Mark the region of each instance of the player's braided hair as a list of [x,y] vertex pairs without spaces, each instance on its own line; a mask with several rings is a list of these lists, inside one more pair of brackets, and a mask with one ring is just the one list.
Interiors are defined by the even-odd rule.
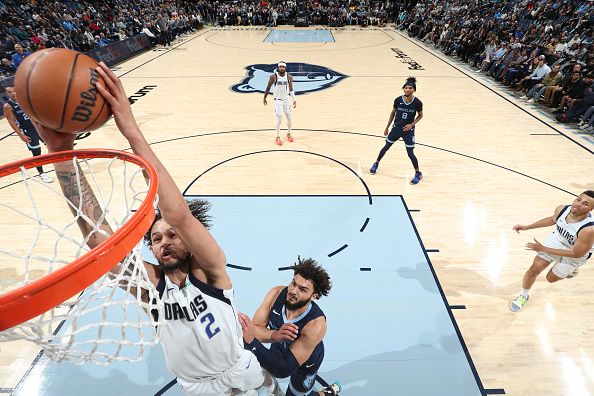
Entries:
[[[190,200],[188,204],[189,209],[193,216],[198,220],[208,229],[211,225],[211,216],[207,214],[212,204],[204,200]],[[150,246],[152,245],[151,237],[151,233],[152,229],[156,222],[163,218],[160,211],[156,210],[155,218],[151,226],[148,230],[144,237],[145,242]]]
[[314,286],[314,292],[318,295],[318,299],[329,294],[332,286],[329,275],[324,268],[321,267],[316,261],[311,258],[302,259],[299,256],[297,262],[292,267],[295,275],[299,275],[305,279],[310,280]]
[[414,89],[416,90],[416,81],[417,81],[415,77],[413,76],[409,76],[406,80],[406,81],[402,87],[403,88],[407,87],[405,86],[410,86]]

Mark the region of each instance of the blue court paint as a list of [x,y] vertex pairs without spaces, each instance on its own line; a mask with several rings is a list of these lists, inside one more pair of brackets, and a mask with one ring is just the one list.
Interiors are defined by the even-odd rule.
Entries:
[[264,41],[267,42],[335,42],[333,35],[329,30],[278,30],[274,29],[268,34]]
[[[422,396],[479,396],[481,392],[434,277],[425,253],[401,198],[397,196],[378,196],[370,206],[367,196],[257,196],[205,197],[212,202],[213,234],[226,253],[228,262],[251,270],[228,268],[234,286],[237,305],[240,310],[252,315],[270,288],[276,285],[287,285],[292,277],[292,271],[278,271],[295,263],[298,255],[315,258],[329,271],[333,282],[331,294],[318,301],[328,318],[328,331],[324,341],[326,348],[325,360],[318,375],[328,382],[339,380],[343,386],[342,396],[382,396],[394,394]],[[14,391],[15,396],[31,395],[52,396],[83,393],[87,396],[108,394],[121,395],[135,394],[154,395],[169,384],[173,378],[164,365],[162,350],[158,346],[150,349],[144,361],[136,364],[118,363],[105,367],[88,364],[77,366],[65,363],[57,364],[42,356],[29,374]],[[184,394],[176,383],[162,394],[167,396]],[[348,248],[331,257],[327,254],[348,243]],[[366,218],[370,219],[364,233],[359,231]],[[363,268],[374,269],[361,274]]]

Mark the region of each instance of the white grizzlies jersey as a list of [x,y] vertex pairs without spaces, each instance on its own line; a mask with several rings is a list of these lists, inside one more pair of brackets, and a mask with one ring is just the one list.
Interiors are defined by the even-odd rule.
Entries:
[[158,327],[160,343],[164,352],[167,366],[172,373],[183,380],[191,382],[209,377],[214,377],[231,368],[242,356],[243,344],[242,328],[239,323],[233,299],[233,290],[222,290],[202,282],[190,273],[186,281],[186,286],[181,289],[165,275],[159,280],[157,288],[164,303],[165,324]]
[[276,77],[276,81],[274,87],[274,99],[284,100],[288,99],[289,95],[289,88],[288,73],[285,72],[285,76],[281,76],[275,72]]
[[[578,237],[579,231],[586,227],[594,226],[594,219],[591,213],[584,219],[582,221],[574,223],[568,223],[566,220],[567,215],[569,215],[571,206],[567,204],[561,211],[556,221],[555,229],[552,236],[558,240],[564,247],[571,249]],[[592,252],[588,252],[584,257],[585,258],[589,256]]]

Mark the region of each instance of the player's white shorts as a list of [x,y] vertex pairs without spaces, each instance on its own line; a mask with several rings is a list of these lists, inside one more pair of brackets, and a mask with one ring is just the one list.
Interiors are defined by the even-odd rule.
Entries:
[[263,385],[264,379],[263,371],[255,355],[250,351],[244,350],[241,357],[233,367],[215,377],[212,377],[194,382],[186,381],[178,378],[177,381],[188,396],[229,396],[234,388],[241,391],[245,391],[258,388]]
[[[565,278],[576,269],[585,264],[590,255],[590,254],[580,258],[573,258],[553,255],[542,252],[537,254],[537,256],[549,262],[556,262],[552,269],[553,273],[560,278]],[[550,235],[546,242],[542,245],[555,249],[559,249],[568,250],[554,235]]]
[[285,99],[274,99],[275,103],[275,113],[280,116],[284,114],[291,114],[292,104],[289,98]]

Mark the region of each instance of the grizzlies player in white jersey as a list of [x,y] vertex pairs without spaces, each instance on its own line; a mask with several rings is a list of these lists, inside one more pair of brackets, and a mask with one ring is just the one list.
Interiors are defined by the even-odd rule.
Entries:
[[[394,99],[393,108],[390,114],[388,124],[385,129],[384,136],[387,136],[385,145],[381,150],[376,160],[370,169],[370,174],[375,174],[379,166],[379,163],[386,153],[396,141],[402,138],[405,144],[405,148],[415,170],[415,175],[410,182],[412,184],[417,184],[422,180],[423,176],[419,168],[418,160],[414,153],[415,141],[415,126],[423,117],[423,103],[413,94],[416,90],[416,79],[413,77],[409,77],[402,87],[404,95]],[[390,133],[387,132],[391,126]]]
[[[177,377],[177,381],[188,395],[207,396],[256,395],[255,389],[267,383],[274,391],[273,378],[261,368],[255,356],[244,348],[241,328],[234,303],[232,284],[227,272],[225,255],[202,222],[207,223],[206,210],[209,206],[203,202],[194,203],[190,208],[170,175],[148,144],[137,124],[121,82],[105,64],[101,63],[97,70],[105,81],[107,89],[97,83],[97,90],[109,102],[117,126],[136,154],[143,157],[154,166],[158,174],[158,214],[148,233],[152,252],[159,262],[159,266],[145,265],[149,278],[158,289],[165,304],[164,323],[158,330],[168,369]],[[83,174],[78,188],[77,173],[71,162],[55,164],[56,173],[65,196],[77,207],[82,199],[81,210],[95,222],[102,218],[102,209]],[[75,135],[60,133],[40,127],[50,152],[72,149]],[[107,238],[82,221],[79,226],[91,249]],[[111,235],[109,224],[103,223],[101,228]]]
[[534,238],[534,243],[526,243],[526,249],[538,252],[531,266],[525,274],[522,284],[522,288],[519,296],[509,304],[510,309],[515,312],[519,311],[527,302],[529,298],[529,291],[539,274],[551,263],[555,263],[546,276],[547,281],[551,283],[567,278],[571,278],[577,275],[579,266],[583,266],[593,253],[594,237],[594,217],[591,212],[594,208],[594,191],[588,190],[578,196],[571,205],[557,207],[552,216],[544,218],[530,225],[517,225],[513,227],[516,232],[555,225],[555,229],[543,245]]
[[[26,113],[22,110],[17,101],[14,87],[8,86],[4,89],[9,99],[3,106],[3,112],[9,124],[13,130],[22,141],[26,143],[27,147],[34,157],[41,155],[41,148],[40,139],[35,125]],[[42,181],[46,183],[50,183],[54,180],[50,176],[45,173],[42,166],[36,166],[37,170]]]
[[[294,276],[288,286],[276,286],[271,289],[254,315],[253,323],[247,315],[240,314],[246,346],[254,351],[261,365],[276,377],[282,378],[291,377],[285,396],[331,395],[336,396],[340,391],[340,385],[336,383],[316,392],[312,392],[318,372],[324,357],[324,346],[323,339],[326,333],[326,317],[315,301],[322,296],[327,296],[331,288],[330,278],[327,272],[311,258],[303,259],[299,258],[297,263],[293,266]],[[271,343],[270,350],[263,346],[262,342]]]
[[273,94],[275,103],[276,125],[276,144],[280,146],[282,145],[282,140],[280,137],[280,126],[283,114],[287,117],[287,138],[289,142],[293,142],[293,138],[291,132],[291,103],[289,100],[289,94],[292,101],[292,107],[295,108],[297,104],[293,88],[293,78],[286,70],[286,63],[281,61],[277,66],[277,71],[271,74],[264,95],[263,101],[264,105],[267,105],[267,97],[272,86],[275,86]]

